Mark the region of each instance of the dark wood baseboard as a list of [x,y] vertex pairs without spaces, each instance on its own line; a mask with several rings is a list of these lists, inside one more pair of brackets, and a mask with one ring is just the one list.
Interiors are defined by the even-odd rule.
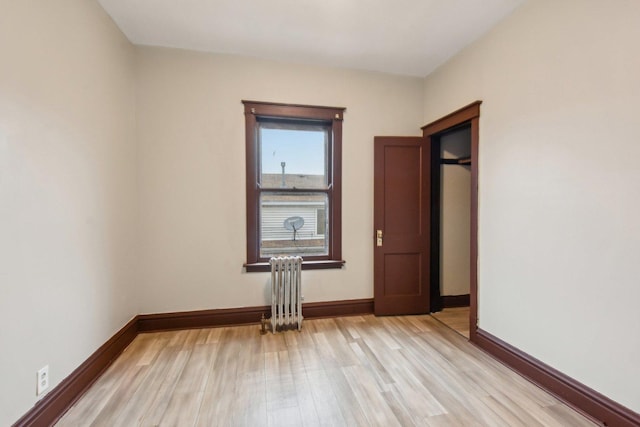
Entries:
[[305,319],[319,318],[336,317],[349,316],[354,315],[373,314],[374,310],[374,301],[372,297],[367,299],[345,300],[307,303],[303,304],[303,315]]
[[270,306],[255,306],[238,308],[202,310],[195,311],[151,314],[145,314],[139,315],[138,328],[140,332],[146,332],[200,328],[222,326],[227,326],[259,323],[262,315],[269,318]]
[[[135,337],[139,332],[235,325],[242,324],[258,324],[263,312],[267,318],[270,313],[270,307],[264,306],[231,309],[205,310],[201,311],[138,315],[128,323],[22,417],[12,426],[17,427],[36,426],[51,426],[68,410],[82,394],[118,356]],[[631,427],[640,425],[640,415],[602,395],[484,331],[479,328],[473,342],[496,358],[576,409],[597,421],[609,426]],[[306,319],[343,316],[373,313],[373,299],[351,300],[307,303],[302,310]]]
[[470,307],[470,294],[463,294],[465,295],[442,296],[442,300],[443,308]]
[[75,402],[83,393],[106,369],[134,339],[138,333],[137,326],[139,318],[135,317],[130,321],[58,385],[47,394],[30,410],[12,426],[17,427],[41,427],[53,425]]
[[485,331],[478,329],[475,336],[474,343],[511,368],[561,400],[592,419],[607,426],[625,427],[640,426],[640,415],[560,372],[514,347]]
[[[270,317],[271,309],[270,305],[238,308],[204,310],[185,312],[150,314],[138,315],[138,331],[144,332],[226,326],[248,324],[258,324],[263,314],[266,319]],[[303,314],[305,319],[345,316],[373,313],[373,299],[359,299],[355,300],[349,300],[303,303]]]
[[[138,315],[129,322],[41,400],[12,426],[15,427],[41,427],[53,425],[75,402],[133,340],[138,333],[142,332],[251,324],[259,324],[262,315],[270,316],[271,306],[257,306],[240,308],[205,310],[197,311]],[[355,315],[373,313],[373,299],[347,300],[309,303],[303,304],[303,314],[306,319]]]

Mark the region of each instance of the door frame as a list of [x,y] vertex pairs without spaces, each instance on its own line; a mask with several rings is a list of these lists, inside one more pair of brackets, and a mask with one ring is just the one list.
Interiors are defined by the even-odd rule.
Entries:
[[470,341],[475,342],[477,337],[478,319],[477,277],[478,243],[478,192],[479,128],[480,105],[482,101],[478,100],[422,127],[423,135],[427,140],[428,145],[432,145],[432,139],[439,138],[438,134],[465,124],[471,124],[471,196],[470,205],[471,209],[470,216],[470,306],[469,321]]

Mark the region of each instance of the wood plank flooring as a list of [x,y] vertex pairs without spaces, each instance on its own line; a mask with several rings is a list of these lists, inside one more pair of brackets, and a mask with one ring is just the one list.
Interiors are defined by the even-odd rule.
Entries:
[[432,316],[468,339],[469,337],[469,307],[456,307],[454,308],[446,308],[441,311],[436,313],[432,313]]
[[304,321],[303,330],[261,336],[257,325],[141,334],[59,422],[57,426],[418,426],[593,426],[591,422],[496,361],[430,316],[387,317],[362,316]]

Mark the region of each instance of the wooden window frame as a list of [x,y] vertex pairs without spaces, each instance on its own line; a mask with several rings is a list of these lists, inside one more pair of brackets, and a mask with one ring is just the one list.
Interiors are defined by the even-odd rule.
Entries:
[[246,159],[246,238],[247,260],[244,266],[247,272],[271,271],[267,258],[260,258],[260,212],[259,203],[261,191],[258,174],[259,167],[257,131],[260,118],[269,119],[317,120],[330,124],[332,133],[328,168],[329,198],[329,208],[327,212],[329,230],[328,241],[328,256],[306,256],[302,266],[303,269],[319,269],[342,268],[345,262],[342,258],[341,248],[342,210],[342,124],[345,108],[275,103],[243,100],[245,121]]

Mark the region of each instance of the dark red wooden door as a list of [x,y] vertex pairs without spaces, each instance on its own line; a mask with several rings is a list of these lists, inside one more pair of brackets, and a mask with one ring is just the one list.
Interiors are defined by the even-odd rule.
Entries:
[[429,312],[430,222],[430,170],[431,166],[430,149],[426,139],[421,137],[374,137],[374,310],[376,315],[420,314]]

